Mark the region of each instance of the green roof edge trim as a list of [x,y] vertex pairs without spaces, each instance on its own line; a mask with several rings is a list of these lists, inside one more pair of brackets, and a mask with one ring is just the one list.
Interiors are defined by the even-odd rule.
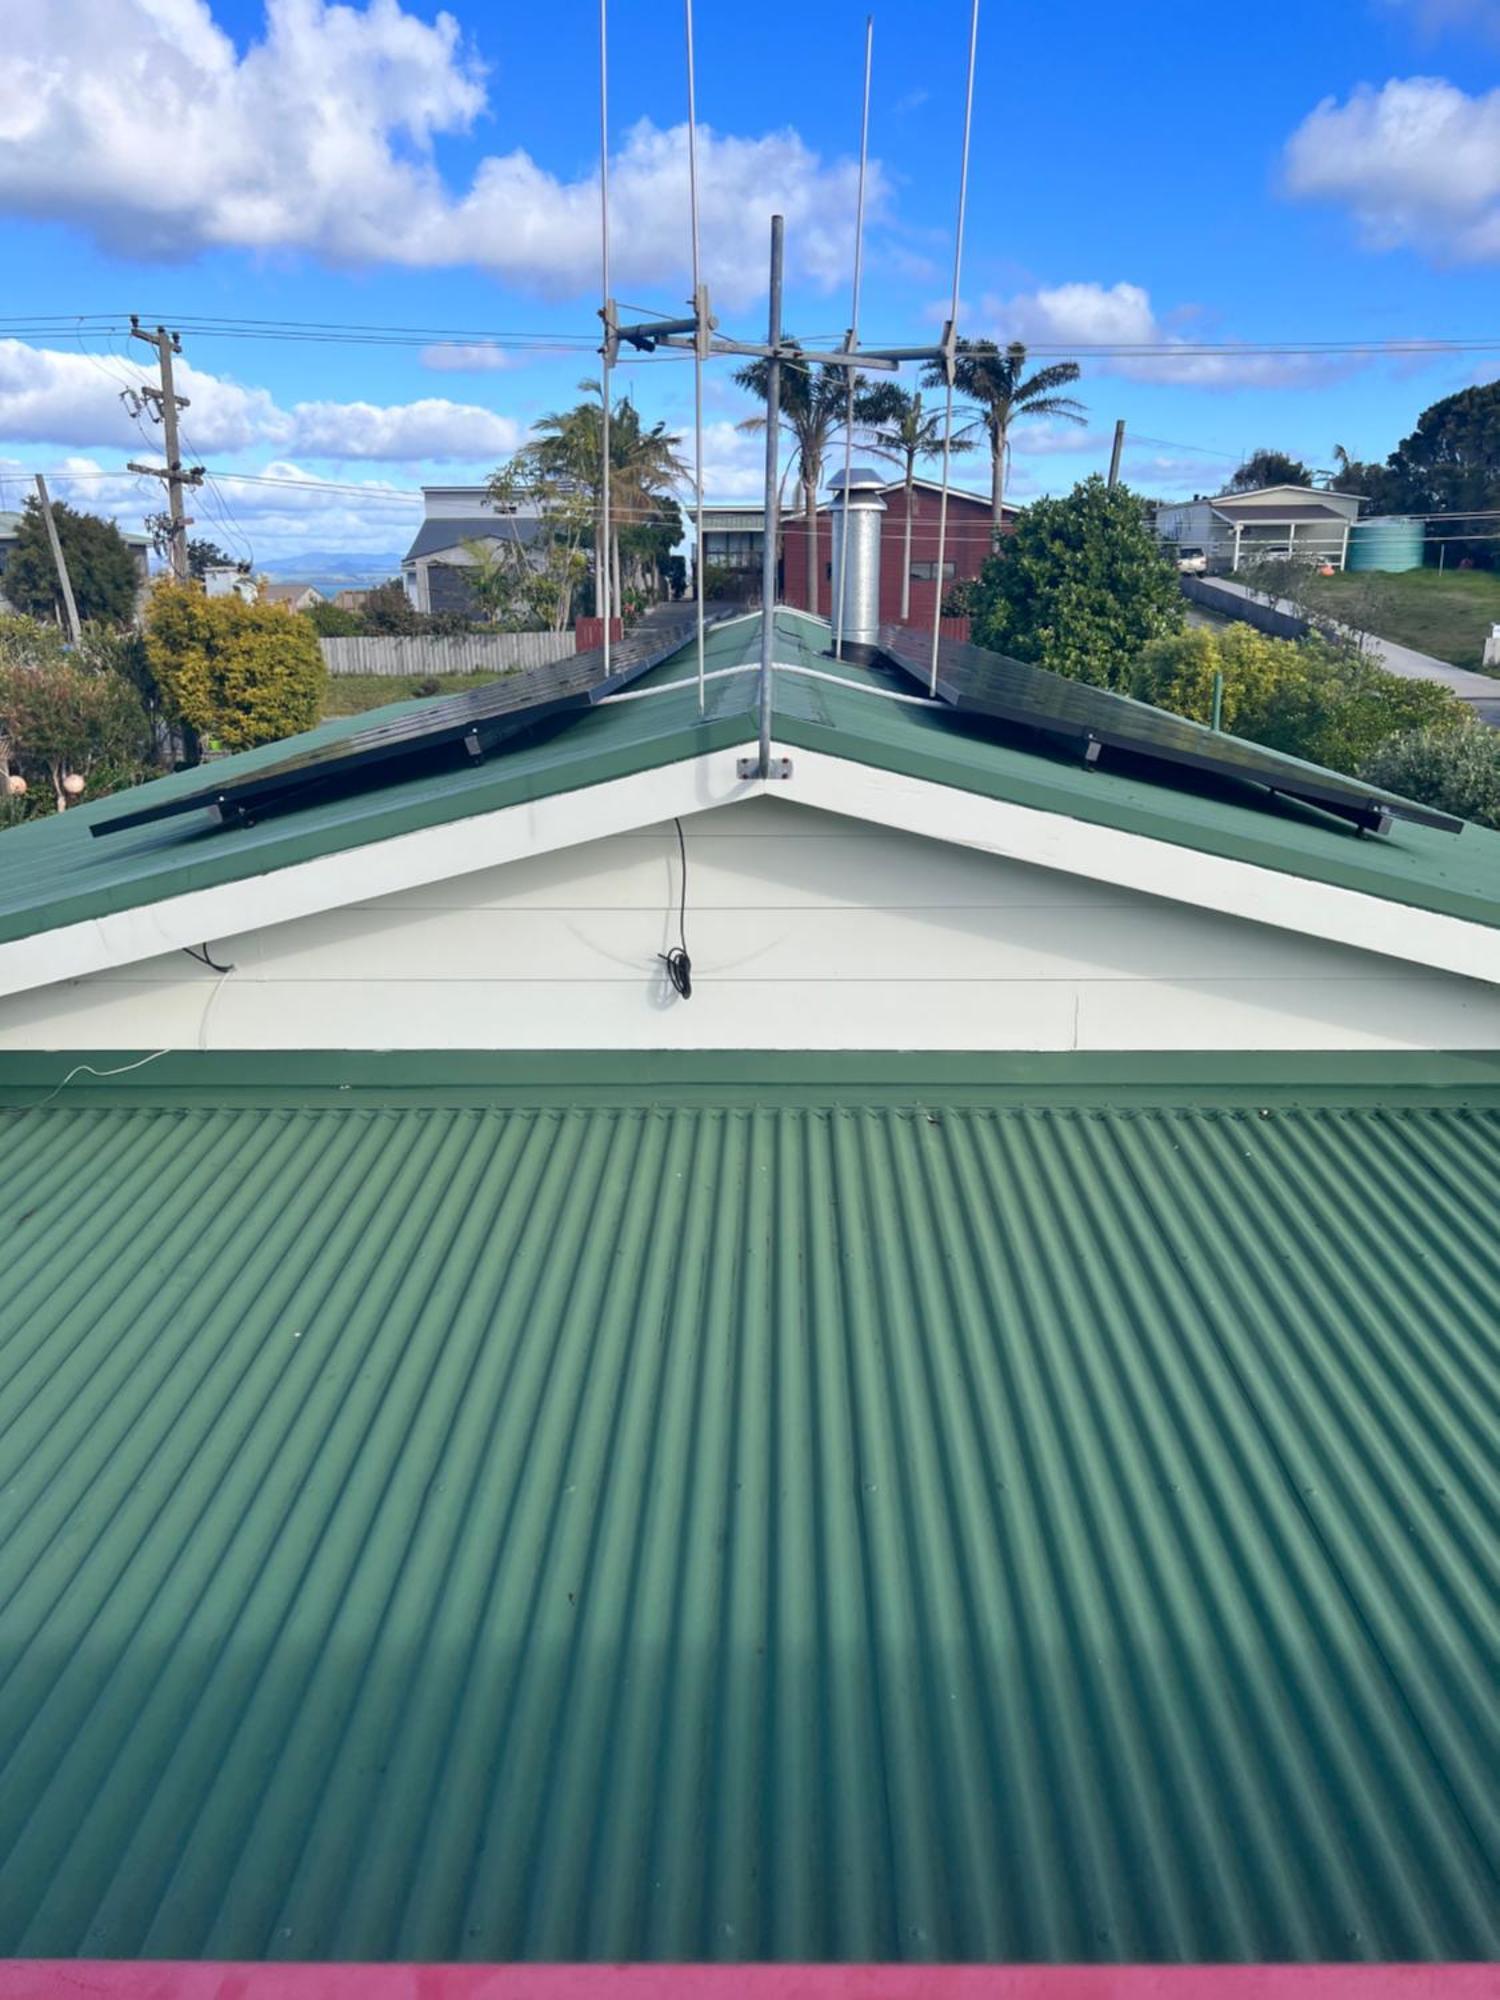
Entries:
[[1500,1054],[1460,1052],[1111,1052],[1019,1053],[895,1051],[308,1051],[186,1051],[0,1052],[0,1107],[15,1111],[50,1105],[200,1103],[206,1098],[288,1103],[410,1100],[552,1105],[575,1103],[858,1104],[983,1101],[1165,1105],[1350,1105],[1397,1108],[1422,1103],[1500,1105]]
[[234,832],[219,834],[201,857],[201,867],[186,866],[158,895],[141,896],[139,878],[128,877],[59,897],[48,907],[46,923],[36,923],[34,911],[0,912],[0,944],[210,888],[217,888],[414,833],[592,787],[755,740],[742,717],[696,720],[690,734],[603,747],[562,786],[550,784],[531,769],[509,773],[499,756],[487,766],[495,781],[481,793],[459,788],[443,800],[426,795],[391,805],[375,805],[371,817],[319,822],[304,833],[293,833],[270,854],[260,847],[233,849]]

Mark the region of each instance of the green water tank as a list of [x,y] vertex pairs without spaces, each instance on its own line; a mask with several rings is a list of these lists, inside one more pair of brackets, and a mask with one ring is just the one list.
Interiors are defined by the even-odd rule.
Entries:
[[1392,516],[1372,517],[1356,524],[1350,534],[1346,567],[1351,571],[1405,572],[1419,568],[1423,565],[1425,522],[1421,517]]

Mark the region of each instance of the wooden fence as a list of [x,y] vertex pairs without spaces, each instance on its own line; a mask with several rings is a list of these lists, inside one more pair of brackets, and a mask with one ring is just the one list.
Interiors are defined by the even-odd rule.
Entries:
[[447,675],[488,673],[498,676],[514,669],[534,667],[572,656],[576,649],[574,634],[570,632],[481,633],[450,636],[371,636],[322,638],[319,643],[326,667],[331,675],[368,675],[397,678],[434,678]]

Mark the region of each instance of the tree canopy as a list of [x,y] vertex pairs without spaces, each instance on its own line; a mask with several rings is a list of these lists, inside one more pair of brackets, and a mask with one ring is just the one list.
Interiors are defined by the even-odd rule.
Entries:
[[236,593],[210,599],[197,587],[160,584],[154,589],[146,612],[147,658],[170,717],[199,740],[213,739],[229,751],[280,739],[317,724],[326,677],[315,631],[306,619],[278,604],[248,604]]
[[1141,499],[1123,486],[1110,487],[1097,475],[1078,485],[1068,496],[1032,501],[998,552],[989,558],[972,596],[974,642],[1091,684],[1111,688],[1125,685],[1136,657],[1149,641],[1180,628],[1184,609],[1176,578],[1155,541]]
[[1247,492],[1274,485],[1291,485],[1309,487],[1314,484],[1314,474],[1302,461],[1280,450],[1264,447],[1253,452],[1238,468],[1230,481],[1228,491]]
[[[1025,344],[1012,340],[1003,351],[991,340],[958,340],[954,385],[968,406],[958,434],[967,441],[987,440],[991,457],[992,533],[997,542],[1002,531],[1007,451],[1010,431],[1016,420],[1046,416],[1081,425],[1086,418],[1083,403],[1061,392],[1080,379],[1080,366],[1072,361],[1055,362],[1029,372]],[[923,382],[929,386],[945,386],[942,364],[932,362],[924,371]]]
[[[66,502],[52,501],[52,511],[81,623],[125,624],[133,616],[141,578],[136,556],[114,522],[71,508]],[[63,622],[63,598],[40,504],[34,496],[26,500],[16,540],[0,577],[0,589],[17,612]]]

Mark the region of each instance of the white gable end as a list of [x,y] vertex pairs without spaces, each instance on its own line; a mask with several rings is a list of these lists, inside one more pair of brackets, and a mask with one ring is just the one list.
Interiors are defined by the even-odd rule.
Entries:
[[0,1049],[603,1048],[620,1049],[919,1048],[975,1050],[1500,1048],[1500,989],[1080,874],[764,796],[686,816],[687,934],[695,987],[688,1002],[672,996],[658,955],[676,943],[681,877],[676,831],[670,820],[366,895],[350,905],[209,938],[223,975],[174,951],[0,1001]]

